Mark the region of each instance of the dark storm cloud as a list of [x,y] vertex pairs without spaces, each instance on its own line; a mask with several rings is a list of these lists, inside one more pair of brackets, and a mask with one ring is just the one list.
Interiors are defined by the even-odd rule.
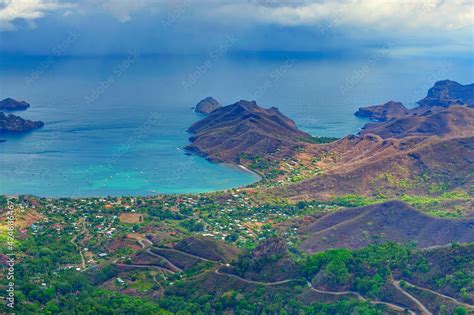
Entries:
[[471,2],[462,0],[441,1],[437,0],[403,1],[357,0],[281,1],[271,0],[202,1],[184,0],[85,0],[81,1],[25,0],[0,0],[0,51],[4,53],[51,54],[51,50],[63,41],[71,31],[77,32],[82,36],[68,49],[67,54],[76,55],[121,54],[135,48],[140,54],[157,53],[200,53],[210,51],[230,35],[240,38],[233,49],[243,51],[296,51],[322,53],[357,53],[361,51],[376,49],[387,42],[395,43],[393,53],[406,54],[464,54],[472,52],[474,9]]

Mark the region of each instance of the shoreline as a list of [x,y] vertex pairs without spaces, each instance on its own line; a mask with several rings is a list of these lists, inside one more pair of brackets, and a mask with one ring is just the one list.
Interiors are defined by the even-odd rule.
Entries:
[[[239,164],[234,164],[225,162],[223,163],[218,163],[216,164],[221,164],[231,168],[236,168],[244,172],[249,173],[256,176],[259,179],[252,183],[248,185],[251,185],[255,183],[258,182],[262,179],[262,175],[252,170],[251,170],[243,165]],[[245,187],[244,185],[243,187]]]
[[237,166],[244,170],[248,172],[253,172],[251,171],[247,168],[244,166],[240,164],[237,165]]

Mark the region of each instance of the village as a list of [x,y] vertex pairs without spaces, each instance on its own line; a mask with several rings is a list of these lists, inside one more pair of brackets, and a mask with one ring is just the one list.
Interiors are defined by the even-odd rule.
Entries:
[[[57,199],[24,196],[9,199],[16,205],[17,214],[18,237],[20,241],[30,237],[37,239],[48,239],[55,237],[59,242],[67,245],[69,254],[67,259],[61,264],[61,268],[74,270],[81,272],[99,264],[110,263],[126,260],[128,256],[143,248],[143,240],[152,239],[163,247],[191,235],[199,235],[231,243],[242,248],[252,248],[258,242],[276,234],[275,226],[292,218],[336,208],[332,203],[313,203],[295,205],[283,202],[277,204],[259,201],[260,196],[256,196],[246,190],[235,189],[225,193],[215,193],[195,195],[165,195],[150,197],[61,198]],[[286,230],[285,234],[290,245],[297,230],[296,226]]]

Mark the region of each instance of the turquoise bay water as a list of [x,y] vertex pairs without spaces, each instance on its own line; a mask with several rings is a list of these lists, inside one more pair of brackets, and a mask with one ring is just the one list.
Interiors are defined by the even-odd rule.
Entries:
[[388,58],[373,61],[361,59],[348,61],[301,58],[290,56],[272,56],[238,55],[209,61],[206,57],[146,56],[131,56],[95,58],[0,57],[0,98],[11,97],[31,102],[31,108],[18,114],[29,119],[41,119],[47,124],[41,129],[24,135],[0,135],[0,139],[9,140],[0,144],[0,194],[30,194],[50,196],[148,195],[158,193],[182,193],[211,191],[249,184],[259,179],[254,175],[234,167],[213,164],[200,157],[185,155],[182,149],[188,142],[187,127],[201,118],[190,109],[202,98],[212,95],[224,104],[230,104],[240,99],[255,99],[263,107],[276,106],[294,120],[300,128],[314,135],[339,137],[356,132],[366,122],[353,116],[353,112],[360,106],[379,104],[392,99],[402,101],[409,106],[423,97],[434,81],[449,78],[464,83],[474,82],[472,62],[456,60],[411,60]]

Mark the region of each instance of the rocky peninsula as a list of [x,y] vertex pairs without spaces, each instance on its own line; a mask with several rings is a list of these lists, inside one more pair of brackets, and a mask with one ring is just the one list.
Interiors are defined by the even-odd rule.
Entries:
[[431,107],[435,106],[448,107],[454,105],[462,105],[472,107],[474,107],[474,83],[465,85],[463,85],[455,81],[446,80],[436,82],[432,88],[430,88],[425,98],[417,102],[420,106],[425,107]]
[[465,106],[474,108],[474,84],[463,85],[457,82],[449,80],[437,81],[432,88],[430,88],[425,98],[417,102],[419,106],[408,110],[401,102],[391,101],[384,104],[359,108],[354,114],[356,116],[370,119],[381,122],[397,118],[401,118],[405,116],[422,115],[429,111],[434,112],[443,111],[445,108],[453,106]]
[[355,115],[359,117],[367,118],[378,121],[385,121],[394,118],[399,118],[409,113],[408,109],[401,103],[393,101],[390,101],[384,104],[372,106],[364,107],[359,108]]
[[261,157],[271,155],[276,158],[294,154],[297,148],[304,145],[303,139],[312,138],[309,134],[299,130],[293,121],[284,115],[275,106],[268,109],[258,106],[256,102],[242,100],[234,104],[223,107],[213,111],[206,117],[192,125],[187,131],[194,135],[189,139],[192,143],[186,147],[190,151],[200,154],[213,161],[238,164],[242,154]]

